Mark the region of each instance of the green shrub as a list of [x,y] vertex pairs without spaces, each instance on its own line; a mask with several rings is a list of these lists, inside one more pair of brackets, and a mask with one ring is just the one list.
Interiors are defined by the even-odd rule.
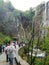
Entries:
[[3,44],[4,42],[5,35],[3,35],[0,31],[0,44]]
[[7,36],[4,38],[4,42],[5,44],[9,42],[11,39],[9,36]]

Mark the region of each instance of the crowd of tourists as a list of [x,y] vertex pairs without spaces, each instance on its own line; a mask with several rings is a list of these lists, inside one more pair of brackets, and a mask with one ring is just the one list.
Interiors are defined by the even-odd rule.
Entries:
[[[6,58],[6,62],[9,62],[9,65],[13,65],[13,61],[14,59],[16,63],[17,63],[16,54],[16,52],[17,48],[23,46],[23,42],[19,42],[18,40],[15,41],[11,40],[4,45],[0,44],[0,52],[2,55],[2,52],[5,52]],[[21,64],[19,62],[19,64],[19,65]],[[17,64],[17,65],[18,65],[18,64]]]
[[6,62],[9,62],[10,65],[13,65],[13,60],[17,61],[16,58],[16,47],[17,41],[13,42],[14,41],[9,41],[6,45],[5,50],[6,58]]

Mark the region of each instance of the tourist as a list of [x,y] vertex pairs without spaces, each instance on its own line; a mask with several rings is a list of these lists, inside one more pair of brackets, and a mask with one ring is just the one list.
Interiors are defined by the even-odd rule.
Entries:
[[4,53],[5,47],[5,45],[2,45],[2,49]]
[[16,56],[16,50],[14,46],[13,47],[13,42],[11,40],[10,42],[9,45],[10,43],[9,50],[9,59],[10,65],[13,65],[13,59],[17,58],[16,57],[15,54]]
[[14,40],[13,44],[14,42],[14,46],[16,49],[16,42]]
[[0,44],[0,53],[2,53],[2,44]]
[[9,44],[8,42],[5,48],[6,60],[7,63],[9,60],[8,56],[9,54]]

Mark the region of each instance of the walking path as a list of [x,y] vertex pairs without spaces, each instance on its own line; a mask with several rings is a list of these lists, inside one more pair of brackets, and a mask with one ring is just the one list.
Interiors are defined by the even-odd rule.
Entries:
[[[0,65],[9,65],[9,62],[6,62],[6,57],[5,53],[4,53],[0,55]],[[14,61],[14,65],[17,65],[15,63]]]
[[6,63],[6,60],[5,53],[4,53],[0,55],[0,65],[8,65],[8,63]]
[[[16,50],[16,56],[18,63],[19,61],[21,65],[30,65],[25,61],[19,56],[18,51],[20,49],[19,46]],[[9,65],[9,62],[6,63],[6,58],[5,53],[4,53],[0,55],[0,65]],[[15,61],[14,64],[15,65],[16,65]]]

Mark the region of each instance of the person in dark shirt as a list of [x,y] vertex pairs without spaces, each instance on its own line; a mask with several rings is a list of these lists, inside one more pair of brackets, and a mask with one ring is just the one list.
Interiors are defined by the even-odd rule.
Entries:
[[2,44],[0,44],[0,53],[2,53]]

